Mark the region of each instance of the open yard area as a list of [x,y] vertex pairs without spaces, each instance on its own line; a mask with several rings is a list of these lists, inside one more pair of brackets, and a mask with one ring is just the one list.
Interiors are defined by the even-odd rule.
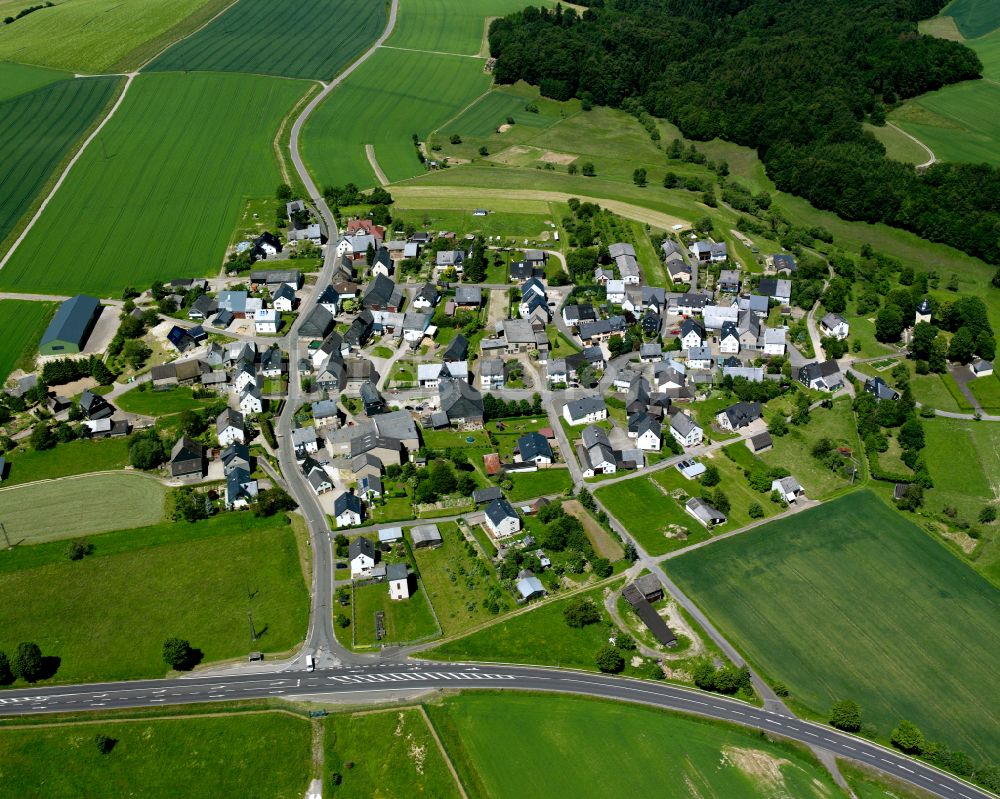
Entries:
[[97,440],[82,439],[59,445],[49,450],[37,451],[28,449],[23,452],[16,450],[8,453],[4,456],[10,464],[10,472],[4,486],[94,472],[123,469],[128,463],[128,441],[123,438]]
[[309,120],[303,133],[303,157],[319,182],[340,185],[351,181],[362,187],[375,185],[375,175],[366,157],[364,145],[372,143],[378,164],[392,182],[425,172],[410,136],[414,133],[422,140],[464,106],[488,89],[491,77],[483,72],[482,61],[458,56],[440,55],[383,48],[377,52],[324,101]]
[[210,24],[192,36],[173,46],[151,64],[151,71],[189,71],[240,72],[302,78],[330,79],[363,52],[377,38],[386,24],[386,4],[361,0],[241,0]]
[[465,541],[456,524],[451,522],[438,525],[444,542],[440,547],[414,549],[413,554],[425,589],[433,605],[444,635],[448,637],[496,617],[487,608],[488,600],[493,599],[501,610],[513,607],[513,599],[499,586],[492,566],[476,554],[470,554]]
[[[10,79],[12,89],[21,88],[25,90],[0,101],[0,149],[4,154],[0,167],[0,244],[4,241],[40,196],[56,170],[113,97],[121,82],[119,77],[102,77],[83,79],[69,78],[52,82],[46,79],[55,74],[47,70],[34,70],[28,75],[9,75],[6,67],[0,74],[3,81]],[[29,90],[32,81],[37,82],[43,80],[48,84]]]
[[560,467],[552,467],[534,472],[514,473],[509,474],[509,478],[512,482],[514,487],[508,493],[508,497],[513,503],[536,497],[564,493],[572,484],[572,479],[568,469]]
[[[72,0],[35,12],[11,25],[0,28],[0,61],[14,61],[88,73],[118,72],[136,68],[172,41],[192,31],[228,5],[228,0]],[[22,8],[32,3],[21,3]]]
[[[141,795],[150,799],[169,799],[180,796],[192,799],[238,799],[253,795],[290,799],[300,798],[311,764],[309,721],[283,711],[260,713],[236,713],[220,716],[140,716],[138,721],[103,721],[91,723],[45,725],[15,729],[0,729],[0,759],[3,763],[4,793],[13,796],[30,796],[43,784],[45,795],[57,799],[93,795],[97,785],[102,796],[130,796],[141,786]],[[111,753],[100,756],[93,742],[95,735],[106,735],[117,741]]]
[[4,384],[7,378],[14,369],[29,367],[33,365],[40,339],[57,306],[51,303],[28,302],[4,300],[0,302],[0,387]]
[[[20,641],[37,641],[44,655],[59,659],[54,679],[59,682],[130,679],[163,676],[169,669],[162,659],[163,640],[171,636],[183,637],[203,653],[204,662],[244,656],[253,648],[277,654],[291,648],[305,636],[309,603],[295,531],[282,516],[262,520],[247,513],[228,513],[195,524],[171,523],[89,537],[94,552],[76,563],[68,559],[63,541],[0,552],[0,650],[12,652]],[[247,610],[252,610],[258,642],[249,641]]]
[[[424,593],[417,587],[407,600],[392,600],[389,596],[389,586],[386,581],[353,588],[354,642],[357,647],[378,647],[388,643],[404,643],[432,637],[438,633],[438,627]],[[383,611],[385,636],[377,640],[375,614]],[[411,579],[411,589],[414,587]]]
[[54,293],[82,291],[117,296],[125,285],[144,287],[154,280],[213,274],[219,269],[245,197],[272,193],[280,175],[271,153],[271,143],[282,117],[307,88],[304,83],[282,79],[220,74],[154,74],[137,76],[117,114],[83,155],[34,228],[0,274],[0,287]]
[[571,628],[565,622],[562,611],[571,598],[563,599],[532,608],[458,640],[447,642],[422,654],[432,659],[516,663],[529,663],[595,670],[594,655],[602,644],[606,643],[611,622],[603,608],[603,588],[597,588],[582,594],[593,599],[601,609],[602,622],[579,628]]
[[447,698],[426,707],[464,783],[479,790],[473,794],[503,799],[519,799],[528,795],[540,799],[597,799],[623,795],[622,772],[609,764],[628,763],[628,794],[676,799],[698,799],[702,797],[795,797],[799,799],[830,799],[843,796],[829,775],[804,749],[767,740],[748,730],[629,704],[604,702],[566,696],[475,692]]
[[787,684],[795,701],[823,715],[837,699],[852,698],[859,702],[865,719],[885,737],[902,717],[916,723],[930,740],[940,740],[977,758],[996,759],[1000,750],[1000,736],[995,720],[1000,710],[1000,685],[993,665],[1000,651],[1000,592],[945,548],[869,492],[856,492],[820,507],[683,556],[668,563],[668,572],[722,630],[769,678]]
[[325,784],[328,790],[333,787],[333,774],[341,774],[343,781],[333,789],[335,797],[346,799],[370,799],[374,797],[426,797],[430,799],[458,799],[461,795],[420,708],[402,708],[397,710],[352,714],[339,713],[331,715],[323,722],[325,726]]
[[184,386],[179,386],[168,390],[158,391],[150,389],[145,391],[134,390],[121,394],[116,401],[119,408],[126,412],[152,416],[161,416],[179,413],[186,410],[195,410],[219,401],[217,396],[197,400],[193,395],[192,389]]
[[989,413],[1000,413],[1000,378],[996,374],[976,379],[967,384],[970,390],[985,411]]
[[123,472],[118,474],[86,475],[9,488],[0,488],[0,504],[3,508],[3,522],[12,541],[19,544],[31,544],[104,532],[111,529],[123,529],[147,526],[158,523],[163,517],[166,489],[154,478],[138,473]]

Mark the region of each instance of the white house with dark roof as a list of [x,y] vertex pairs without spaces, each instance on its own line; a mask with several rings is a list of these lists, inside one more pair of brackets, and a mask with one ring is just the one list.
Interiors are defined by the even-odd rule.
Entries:
[[689,447],[696,446],[702,442],[703,438],[703,429],[694,421],[692,417],[682,412],[678,411],[670,416],[670,431],[676,441],[684,447]]
[[711,505],[697,497],[692,497],[685,504],[685,511],[700,523],[706,527],[711,527],[726,523],[727,517]]
[[820,329],[823,335],[827,337],[832,337],[841,340],[847,338],[850,330],[849,324],[840,314],[831,312],[826,314],[820,322]]
[[795,478],[791,476],[787,476],[779,479],[773,480],[771,486],[771,491],[777,491],[782,500],[789,503],[794,502],[800,497],[804,497],[804,489]]
[[233,409],[228,408],[217,417],[216,429],[219,446],[227,447],[235,443],[245,444],[245,424],[243,414]]
[[364,577],[369,575],[378,562],[378,556],[374,545],[371,540],[363,536],[360,536],[351,540],[348,552],[352,578]]
[[762,418],[763,413],[760,404],[756,402],[738,402],[726,408],[717,414],[716,421],[720,428],[730,431],[739,430]]
[[389,591],[390,599],[397,601],[408,599],[410,596],[409,577],[409,571],[406,563],[389,563],[386,568],[386,578],[389,585]]
[[583,424],[590,424],[607,419],[608,414],[606,404],[603,398],[599,396],[590,396],[568,402],[563,408],[563,417],[570,425],[575,426]]
[[516,535],[521,529],[521,520],[514,509],[506,499],[502,498],[493,501],[485,508],[484,517],[486,526],[496,540]]

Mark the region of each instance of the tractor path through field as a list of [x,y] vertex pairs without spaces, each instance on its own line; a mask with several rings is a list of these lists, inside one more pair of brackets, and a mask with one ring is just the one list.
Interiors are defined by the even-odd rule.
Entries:
[[367,158],[381,185],[385,186],[389,184],[389,180],[381,168],[376,158],[375,152],[373,144],[366,144],[365,149]]
[[534,200],[546,202],[565,202],[574,196],[582,202],[592,202],[621,216],[665,230],[669,230],[678,224],[687,225],[691,222],[667,214],[620,201],[568,193],[542,190],[521,190],[454,187],[444,186],[424,186],[405,182],[394,184],[393,195],[402,198],[417,200],[430,197],[441,198],[453,198],[457,201],[466,201],[477,205],[490,198],[499,198],[521,200]]
[[380,45],[381,49],[396,50],[426,54],[462,57],[479,60],[486,60],[486,57],[478,54],[467,54],[430,50],[384,45]]
[[91,477],[104,475],[111,476],[132,475],[141,478],[155,481],[167,487],[178,485],[176,482],[172,483],[168,481],[140,471],[118,470],[104,470],[44,479],[2,487],[0,487],[0,493],[12,491],[33,486],[83,479]]
[[139,72],[132,72],[127,74],[126,81],[117,100],[107,114],[84,141],[70,161],[66,166],[48,194],[41,203],[34,214],[20,234],[0,261],[0,270],[3,269],[26,238],[72,170],[89,146],[96,138],[108,122],[115,114],[122,104],[134,79]]
[[886,121],[886,126],[891,128],[900,133],[914,142],[928,153],[928,160],[914,167],[918,170],[922,170],[934,164],[937,160],[935,155],[929,146],[911,134],[891,122]]

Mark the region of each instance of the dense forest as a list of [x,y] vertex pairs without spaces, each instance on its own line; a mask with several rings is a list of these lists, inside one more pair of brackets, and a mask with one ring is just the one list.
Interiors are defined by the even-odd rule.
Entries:
[[618,108],[639,102],[649,113],[675,122],[687,138],[702,140],[717,137],[756,148],[775,184],[847,219],[890,224],[951,245],[993,263],[1000,263],[1000,170],[985,165],[935,164],[920,175],[909,165],[886,159],[884,146],[862,129],[864,120],[883,125],[887,106],[958,81],[980,77],[981,63],[974,52],[960,43],[919,35],[916,22],[937,13],[946,0],[593,0],[581,17],[572,9],[547,10],[530,7],[492,23],[489,38],[497,82],[510,83],[520,79],[540,86],[542,93],[560,100],[572,97]]

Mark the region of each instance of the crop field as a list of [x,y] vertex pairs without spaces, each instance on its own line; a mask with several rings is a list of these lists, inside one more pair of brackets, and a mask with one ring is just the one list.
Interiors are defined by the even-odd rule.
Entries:
[[[371,712],[352,715],[341,713],[331,714],[325,721],[325,739],[324,778],[328,790],[332,788],[336,797],[344,799],[370,799],[374,797],[427,797],[431,799],[458,799],[461,795],[420,709],[403,708],[381,712]],[[341,774],[342,783],[334,787],[333,774]]]
[[246,197],[270,194],[281,178],[271,153],[271,141],[282,117],[305,90],[305,83],[280,79],[219,74],[156,74],[137,77],[121,108],[81,158],[36,225],[0,274],[2,287],[54,293],[88,292],[116,295],[125,285],[146,286],[156,278],[167,279],[216,273]]
[[186,71],[241,72],[299,78],[330,79],[358,56],[378,37],[386,23],[386,3],[368,0],[241,0],[235,5],[194,35],[173,46],[150,65],[150,71]]
[[13,63],[0,63],[0,101],[36,90],[42,87],[71,77],[68,73],[58,70]]
[[965,43],[976,51],[983,64],[983,77],[995,81],[1000,80],[1000,27],[991,33],[982,37]]
[[[0,102],[0,150],[5,154],[0,166],[0,243],[8,236],[39,195],[57,167],[110,101],[121,81],[115,77],[61,80],[21,93]],[[0,77],[5,78],[6,72],[0,72]],[[19,80],[21,86],[29,85]]]
[[[519,0],[401,0],[396,29],[386,44],[397,47],[473,55],[486,53],[481,51],[487,18],[504,15],[523,8],[525,4]],[[540,6],[554,5],[548,0],[536,4]]]
[[[159,522],[163,516],[166,489],[155,479],[139,473],[90,475],[22,486],[0,489],[0,502],[3,506],[3,521],[13,542],[28,544],[87,535],[106,531],[147,526]],[[88,508],[86,513],[79,512],[82,507]]]
[[[0,556],[0,650],[12,652],[20,641],[36,641],[46,655],[61,659],[54,679],[59,682],[127,679],[162,676],[169,669],[162,660],[163,641],[172,635],[188,639],[193,647],[203,650],[205,662],[244,656],[252,649],[283,653],[301,640],[307,627],[309,597],[303,578],[295,532],[283,517],[260,519],[248,514],[230,512],[196,524],[171,523],[90,537],[95,552],[78,562],[68,561],[62,541],[15,549]],[[250,644],[247,622],[247,610],[252,610],[259,641]]]
[[119,71],[136,67],[175,37],[185,34],[228,4],[228,0],[74,0],[34,12],[11,25],[0,27],[0,61],[14,61],[88,73]]
[[365,144],[373,144],[378,164],[391,181],[412,177],[426,171],[418,160],[411,136],[415,132],[421,140],[488,89],[491,77],[483,72],[481,61],[458,56],[428,54],[381,48],[318,108],[305,127],[302,144],[305,161],[319,182],[340,185],[351,181],[362,187],[374,185],[375,177],[366,157]]
[[123,438],[101,440],[81,439],[67,443],[60,443],[54,449],[38,451],[27,449],[23,452],[16,450],[5,455],[10,467],[10,472],[4,486],[8,486],[40,480],[46,480],[92,472],[124,469],[128,463],[128,440]]
[[1000,7],[995,3],[988,0],[954,0],[940,12],[940,16],[948,16],[954,19],[963,36],[970,39],[989,33],[1000,26]]
[[891,114],[891,120],[929,146],[940,160],[1000,164],[1000,123],[995,112],[1000,105],[1000,86],[987,80],[965,82],[923,95],[909,102]]
[[26,301],[1,300],[0,305],[0,387],[5,382],[10,373],[20,365],[27,366],[37,353],[38,342],[55,310],[55,304]]
[[527,111],[526,107],[532,100],[520,94],[498,89],[490,92],[470,107],[456,119],[448,124],[446,134],[457,133],[464,136],[484,138],[492,135],[512,117],[515,126],[522,126],[536,132],[555,124],[563,118],[559,111],[563,104],[545,100],[534,100],[539,110],[537,114]]
[[823,715],[836,699],[853,698],[860,703],[865,720],[885,736],[902,717],[915,722],[928,738],[994,761],[1000,752],[1000,735],[995,720],[1000,710],[1000,686],[994,664],[1000,652],[1000,592],[933,539],[869,492],[860,492],[681,557],[668,563],[668,572],[765,674],[788,685],[794,700]]
[[628,794],[638,796],[654,796],[666,799],[697,799],[701,797],[796,797],[800,799],[829,799],[843,796],[824,769],[801,748],[766,740],[748,730],[634,705],[555,695],[487,694],[476,692],[447,698],[426,708],[465,785],[481,788],[474,794],[503,799],[516,799],[520,797],[594,799],[623,795],[622,773],[608,764],[628,763]]
[[[291,799],[300,797],[311,766],[311,735],[309,721],[281,712],[224,715],[216,717],[155,716],[139,717],[139,721],[109,721],[47,725],[15,729],[0,729],[0,760],[3,764],[4,793],[10,796],[31,796],[44,784],[44,794],[52,799],[93,795],[97,785],[102,796],[134,796],[138,785],[145,799],[170,799],[181,796],[193,799],[240,799],[249,795]],[[104,757],[98,754],[92,739],[101,734],[116,740],[113,751]]]

